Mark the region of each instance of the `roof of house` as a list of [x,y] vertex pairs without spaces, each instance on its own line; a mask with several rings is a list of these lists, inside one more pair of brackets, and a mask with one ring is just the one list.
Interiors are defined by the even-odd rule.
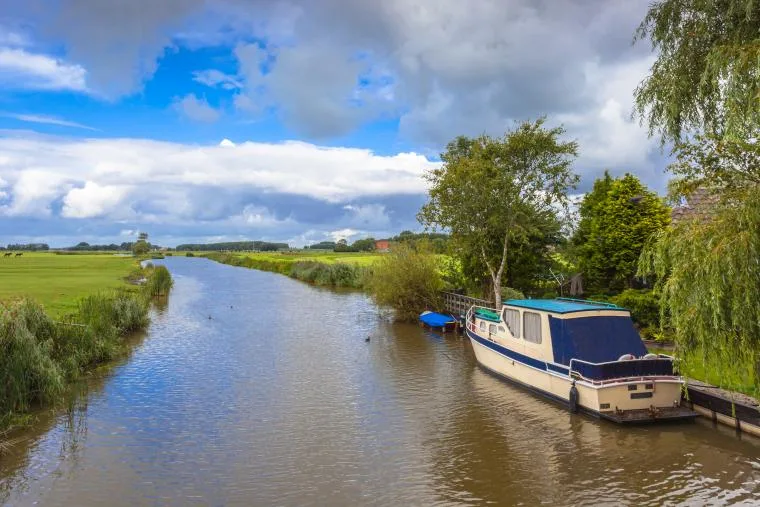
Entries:
[[568,298],[559,298],[557,299],[529,299],[517,300],[513,299],[504,301],[504,304],[517,307],[562,314],[585,311],[596,311],[603,310],[620,311],[625,309],[614,304],[592,301],[570,299]]
[[695,219],[703,221],[711,218],[715,211],[715,208],[718,202],[718,197],[714,192],[706,188],[697,188],[687,197],[684,205],[674,207],[671,213],[671,219],[674,224],[686,220]]

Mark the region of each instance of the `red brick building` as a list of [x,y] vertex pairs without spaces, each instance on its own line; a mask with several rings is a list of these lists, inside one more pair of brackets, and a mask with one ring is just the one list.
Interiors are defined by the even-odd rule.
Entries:
[[389,240],[376,240],[375,243],[375,250],[379,252],[385,252],[389,251],[390,247],[390,243]]

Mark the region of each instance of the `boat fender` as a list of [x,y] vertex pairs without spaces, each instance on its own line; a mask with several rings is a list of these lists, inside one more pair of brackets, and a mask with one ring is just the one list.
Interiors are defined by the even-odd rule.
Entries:
[[635,359],[635,356],[632,354],[624,354],[619,357],[618,361],[622,361],[633,360]]
[[569,409],[571,413],[576,413],[578,410],[578,400],[579,394],[576,386],[575,385],[575,381],[573,381],[569,392]]

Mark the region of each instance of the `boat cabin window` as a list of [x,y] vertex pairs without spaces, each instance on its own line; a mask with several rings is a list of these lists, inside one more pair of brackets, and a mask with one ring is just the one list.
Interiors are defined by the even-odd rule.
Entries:
[[496,334],[497,332],[497,326],[494,324],[490,324],[489,327],[489,334]]
[[538,344],[542,343],[541,326],[541,319],[540,314],[527,311],[523,313],[523,319],[524,339],[527,341]]
[[511,333],[515,338],[520,338],[520,312],[517,310],[505,308],[503,311],[502,319],[507,326]]
[[481,321],[479,327],[481,329],[479,330],[484,332],[486,330],[486,326],[485,322]]

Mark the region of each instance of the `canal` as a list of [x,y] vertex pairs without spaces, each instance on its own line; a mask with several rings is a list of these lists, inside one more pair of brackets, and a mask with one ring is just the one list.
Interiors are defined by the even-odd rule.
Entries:
[[128,357],[77,386],[66,408],[45,416],[0,456],[0,502],[10,505],[485,505],[568,505],[757,504],[760,500],[760,442],[705,423],[627,428],[574,414],[492,377],[477,367],[469,344],[455,336],[442,337],[411,325],[392,324],[363,294],[323,291],[279,275],[176,256],[165,260],[176,281],[169,303],[156,311],[147,334],[137,338]]

